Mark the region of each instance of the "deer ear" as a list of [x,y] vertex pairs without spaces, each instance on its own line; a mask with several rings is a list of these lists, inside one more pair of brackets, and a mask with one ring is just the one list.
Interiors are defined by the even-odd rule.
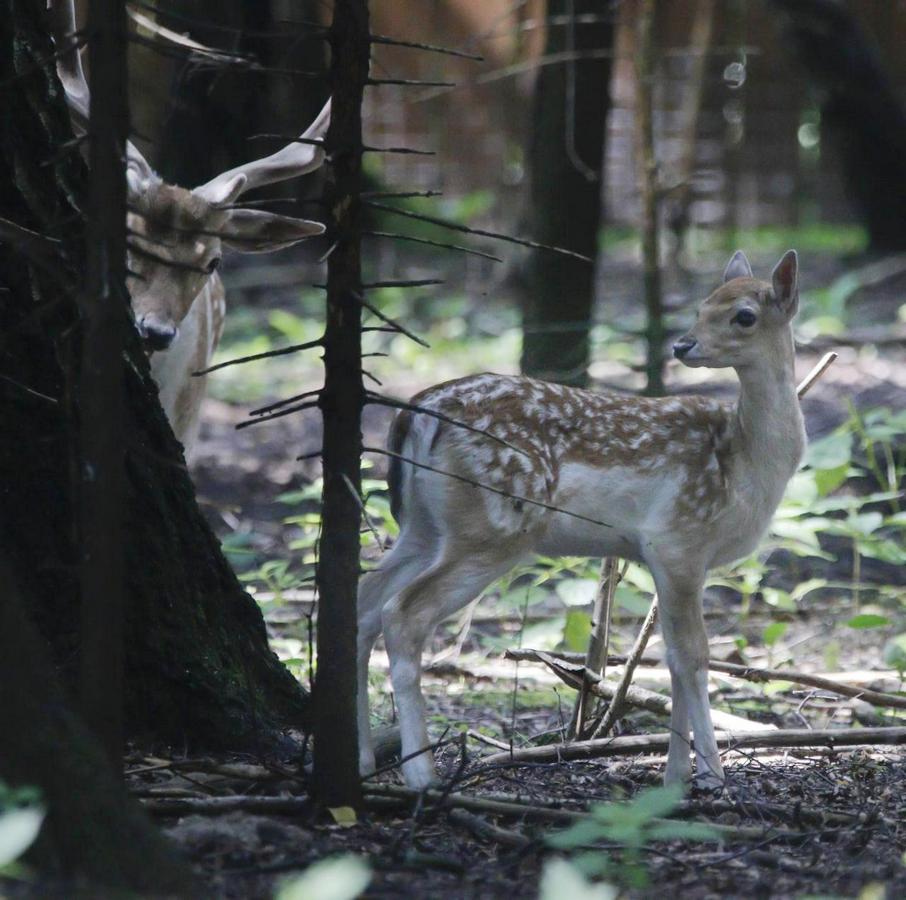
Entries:
[[750,264],[746,256],[741,250],[737,250],[731,258],[724,272],[723,281],[726,282],[740,277],[753,278],[753,273]]
[[230,211],[228,219],[222,227],[221,239],[225,245],[241,252],[265,252],[290,246],[301,241],[324,233],[326,227],[321,223],[279,215],[259,210],[235,209]]
[[798,308],[798,257],[796,251],[791,249],[787,251],[775,267],[772,273],[773,299],[777,307],[789,321],[794,316]]

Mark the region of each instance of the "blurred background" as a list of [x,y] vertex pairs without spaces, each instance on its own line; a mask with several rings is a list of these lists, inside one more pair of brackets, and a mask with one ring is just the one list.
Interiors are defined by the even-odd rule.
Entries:
[[[368,222],[363,254],[367,282],[418,278],[443,283],[373,291],[372,302],[426,339],[430,350],[380,329],[364,335],[368,373],[389,394],[405,398],[433,382],[481,371],[519,372],[579,385],[652,393],[696,391],[733,396],[733,372],[684,369],[670,359],[669,344],[689,326],[696,304],[716,286],[731,252],[743,248],[762,278],[790,246],[800,251],[802,304],[796,327],[800,378],[830,348],[840,356],[803,404],[813,445],[761,555],[717,579],[707,596],[720,607],[727,652],[756,645],[775,662],[785,639],[806,640],[833,610],[842,609],[847,652],[868,665],[886,641],[898,641],[905,661],[903,515],[900,494],[906,463],[906,56],[906,3],[896,0],[373,0],[373,33],[457,50],[481,60],[375,43],[366,108],[366,143],[386,151],[365,153]],[[131,48],[133,121],[138,141],[164,177],[190,187],[239,162],[270,152],[309,123],[327,96],[328,45],[319,29],[331,11],[321,0],[135,0],[138,39]],[[211,377],[194,471],[201,499],[231,558],[265,607],[280,654],[299,663],[307,651],[299,610],[311,609],[310,576],[318,530],[319,463],[296,458],[321,446],[317,410],[236,431],[256,406],[319,386],[323,370],[315,353],[226,368]],[[216,362],[318,338],[323,326],[322,259],[328,239],[277,253],[227,257],[222,271],[228,294],[227,325]],[[491,647],[512,606],[539,610],[533,644],[583,646],[596,569],[585,561],[546,562],[504,584],[474,641]],[[269,189],[255,201],[319,219],[322,173]],[[371,528],[362,535],[367,559],[395,529],[382,490],[383,461],[366,461]],[[160,25],[210,46],[250,54],[263,67],[214,65],[153,40]],[[647,576],[638,569],[618,595],[629,619],[646,609]],[[391,412],[369,405],[364,418],[365,444],[383,442]],[[824,631],[812,649],[832,670],[843,638]],[[474,233],[476,229],[571,251],[571,255]]]

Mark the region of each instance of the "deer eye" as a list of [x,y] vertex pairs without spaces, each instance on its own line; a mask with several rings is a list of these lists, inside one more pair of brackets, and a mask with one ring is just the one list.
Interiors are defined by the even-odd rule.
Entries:
[[205,270],[209,273],[216,271],[219,266],[221,261],[221,257],[215,255],[208,263]]
[[731,320],[731,324],[736,323],[744,327],[750,327],[755,324],[757,317],[755,313],[748,309],[740,309]]

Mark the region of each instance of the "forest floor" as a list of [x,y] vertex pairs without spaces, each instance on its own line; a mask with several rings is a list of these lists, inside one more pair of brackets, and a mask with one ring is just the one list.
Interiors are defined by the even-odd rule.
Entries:
[[[557,854],[546,839],[596,803],[616,802],[621,810],[584,865],[605,865],[604,879],[632,896],[735,897],[906,897],[906,759],[899,748],[873,743],[855,747],[758,749],[725,753],[729,784],[720,795],[694,792],[669,813],[683,822],[708,821],[722,830],[719,839],[655,841],[650,836],[656,817],[644,799],[662,775],[664,755],[639,752],[613,758],[525,765],[481,763],[490,753],[561,739],[576,696],[544,664],[504,660],[506,647],[563,647],[572,609],[562,581],[589,581],[589,569],[530,572],[495,590],[469,615],[437,631],[424,685],[433,735],[448,740],[438,751],[439,773],[451,798],[369,795],[368,814],[352,825],[317,819],[305,802],[305,776],[293,764],[262,760],[154,758],[138,753],[130,760],[128,781],[207,878],[213,893],[226,897],[270,897],[280,880],[327,856],[349,852],[363,855],[373,870],[367,897],[536,897],[544,861]],[[317,360],[294,360],[242,372],[214,385],[194,466],[200,500],[229,554],[261,604],[276,653],[307,683],[311,656],[308,630],[317,604],[303,575],[314,547],[318,462],[295,460],[320,445],[320,425],[316,412],[235,431],[253,406],[319,385]],[[777,548],[762,555],[753,591],[740,593],[739,581],[713,585],[705,596],[712,658],[832,676],[860,687],[902,692],[902,677],[881,659],[882,645],[906,629],[906,578],[902,565],[859,551],[859,535],[821,535],[821,558]],[[850,409],[906,409],[906,347],[897,317],[905,279],[896,277],[851,298],[849,328],[835,341],[816,338],[800,350],[800,377],[832,345],[841,355],[803,404],[811,440],[828,435],[850,416]],[[841,729],[906,725],[903,713],[780,680],[757,684],[714,674],[711,684],[713,707],[780,729]],[[485,335],[474,313],[457,309],[458,325],[426,322],[441,348],[426,360],[399,353],[399,343],[379,345],[392,358],[373,361],[386,393],[405,398],[433,381],[487,368],[514,372],[513,335]],[[312,338],[307,321],[276,320],[269,306],[252,310],[222,358],[243,355],[249,348],[244,331],[270,328],[276,344]],[[372,662],[372,707],[382,722],[394,719],[386,659],[379,645]],[[668,374],[676,389],[732,392],[732,381],[715,372],[689,374],[671,364]],[[629,595],[615,617],[613,647],[618,651],[632,645],[641,610]],[[617,735],[665,733],[665,719],[634,708],[619,723]],[[638,385],[630,369],[601,357],[593,369],[597,382],[629,389]],[[392,413],[370,405],[362,423],[367,444],[382,445]],[[517,812],[463,810],[460,794],[522,803]],[[827,256],[815,262],[809,278],[823,286],[837,284],[846,267]],[[634,684],[666,692],[667,672],[658,664],[639,668]],[[638,272],[631,260],[609,274],[630,293]],[[236,810],[225,812],[206,802],[213,797],[235,797]],[[383,463],[377,459],[369,475],[378,503]],[[873,329],[874,343],[850,343],[852,331]],[[278,812],[259,798],[295,798]],[[877,617],[876,627],[844,627],[860,617]],[[657,662],[664,649],[655,635],[647,653]],[[383,786],[401,783],[393,769],[377,779]],[[854,478],[851,490],[878,491]],[[376,558],[381,551],[372,540],[365,555]],[[824,584],[798,597],[797,586]]]

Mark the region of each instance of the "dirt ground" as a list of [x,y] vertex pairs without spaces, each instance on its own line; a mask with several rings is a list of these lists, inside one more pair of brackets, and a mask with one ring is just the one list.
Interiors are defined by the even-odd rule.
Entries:
[[[581,762],[485,767],[480,760],[496,749],[470,736],[443,747],[438,756],[447,792],[511,799],[529,807],[518,815],[466,812],[431,797],[419,801],[371,797],[367,815],[351,828],[337,825],[306,806],[305,772],[296,761],[152,758],[137,752],[130,761],[128,783],[190,857],[217,897],[270,897],[279,880],[326,856],[350,851],[367,856],[374,872],[367,896],[477,898],[536,897],[541,867],[550,853],[544,836],[564,826],[550,809],[585,810],[597,801],[625,801],[660,779],[664,757],[647,755]],[[880,745],[849,748],[728,753],[728,786],[719,796],[693,792],[680,809],[681,818],[746,829],[745,838],[729,836],[717,843],[675,842],[650,844],[641,853],[648,884],[627,890],[627,896],[716,897],[906,897],[906,806],[903,799],[906,760],[899,748]],[[318,416],[285,419],[236,432],[248,409],[210,398],[194,470],[200,498],[216,531],[226,538],[241,531],[258,559],[287,558],[297,530],[283,521],[290,512],[276,497],[318,477],[318,463],[295,458],[320,446]],[[541,666],[503,662],[498,646],[518,646],[524,622],[492,604],[476,613],[458,654],[438,661],[426,677],[425,691],[435,732],[452,738],[465,728],[517,746],[562,727],[574,696]],[[883,339],[876,350],[839,343],[840,358],[803,403],[810,437],[822,436],[846,418],[848,402],[859,408],[906,406],[906,343]],[[751,684],[715,682],[714,699],[729,710],[785,728],[899,725],[903,721],[862,703],[788,686],[771,695]],[[792,615],[786,645],[794,649],[797,670],[822,671],[822,649],[837,620],[851,612],[817,600]],[[738,599],[714,590],[705,599],[713,650],[730,633],[760,633],[775,611],[764,607],[741,619]],[[840,666],[856,683],[891,692],[903,686],[879,671],[878,637],[865,633],[849,636]],[[303,590],[266,616],[277,649],[283,640],[304,645],[311,599]],[[860,327],[894,321],[904,285],[895,279],[856,296]],[[378,652],[373,663],[377,705],[385,721],[393,718],[384,657]],[[368,406],[362,427],[367,443],[381,444],[392,413]],[[203,802],[210,797],[238,797],[241,809],[217,815],[177,807],[181,800]],[[621,722],[619,734],[663,731],[666,724],[649,713],[634,712]],[[780,555],[770,561],[780,582],[792,584],[816,573]],[[862,577],[886,584],[906,584],[905,573],[879,563]],[[600,381],[631,388],[632,377],[601,361],[594,371]],[[830,344],[817,341],[800,349],[798,371],[803,375]],[[825,284],[841,273],[840,261],[820,260],[809,276]],[[386,388],[403,397],[425,385],[403,371]],[[730,393],[732,384],[718,377],[680,388]],[[640,669],[638,682],[654,689],[664,689],[664,670]],[[617,642],[631,642],[638,621],[627,617],[616,622]],[[819,574],[847,574],[852,561],[843,546],[837,560]],[[441,656],[457,630],[453,627],[435,637],[434,653]],[[639,275],[628,262],[608,275],[628,283]],[[287,799],[280,815],[265,801],[256,806],[255,798]],[[382,784],[400,783],[394,770],[379,779]],[[721,655],[733,657],[728,636]],[[661,649],[656,637],[650,649],[656,657]],[[298,392],[317,385],[301,380]]]

